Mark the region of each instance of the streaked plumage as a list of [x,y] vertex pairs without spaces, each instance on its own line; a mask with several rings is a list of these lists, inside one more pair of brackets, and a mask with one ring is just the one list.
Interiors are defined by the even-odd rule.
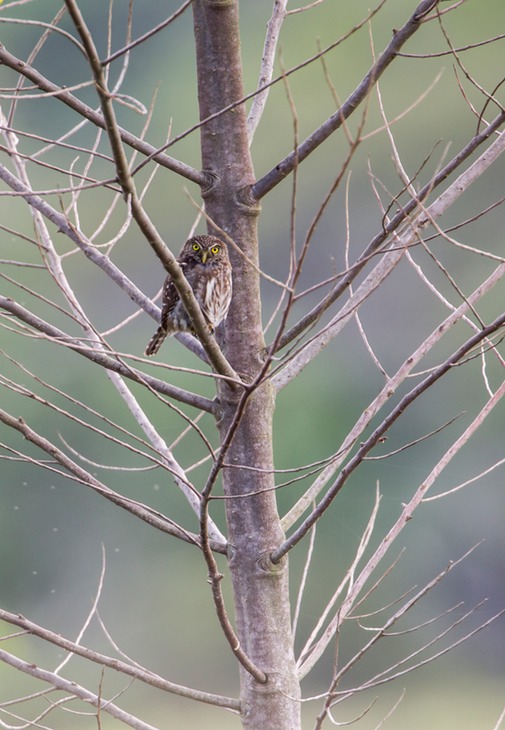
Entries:
[[[230,305],[232,293],[232,272],[226,244],[215,236],[200,235],[189,239],[184,245],[178,257],[178,261],[188,282],[191,286],[211,332],[225,319]],[[164,282],[161,322],[159,327],[147,345],[145,352],[147,356],[156,354],[166,337],[180,331],[188,331],[194,334],[191,322],[170,276]]]

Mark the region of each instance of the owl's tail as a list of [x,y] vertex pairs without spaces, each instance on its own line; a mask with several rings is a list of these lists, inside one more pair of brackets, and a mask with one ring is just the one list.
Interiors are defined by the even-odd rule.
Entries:
[[145,356],[152,356],[156,354],[159,350],[162,344],[166,338],[168,333],[163,327],[159,327],[155,333],[150,340],[145,350]]

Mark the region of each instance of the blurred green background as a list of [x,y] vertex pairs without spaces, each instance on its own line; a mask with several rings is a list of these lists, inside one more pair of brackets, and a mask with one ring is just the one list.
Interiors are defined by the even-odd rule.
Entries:
[[[73,482],[15,460],[1,461],[0,558],[0,606],[73,638],[92,607],[105,554],[105,580],[98,612],[124,653],[173,681],[236,696],[237,672],[214,615],[204,563],[197,551],[157,533]],[[450,499],[425,505],[409,525],[388,560],[405,550],[399,564],[369,603],[368,610],[390,603],[415,585],[421,586],[480,540],[486,541],[424,601],[400,628],[416,625],[464,601],[453,613],[419,635],[386,639],[356,667],[350,685],[380,671],[487,597],[465,627],[474,628],[505,606],[503,470],[497,470]],[[345,575],[373,506],[377,480],[383,495],[373,546],[386,532],[420,482],[486,397],[477,361],[443,381],[393,428],[383,452],[392,451],[467,410],[456,425],[390,460],[368,462],[348,484],[317,531],[317,554],[300,616],[298,645],[300,649],[337,581]],[[358,716],[377,694],[377,704],[355,727],[372,729],[408,690],[385,727],[471,730],[494,727],[505,702],[504,625],[503,618],[434,664],[345,704],[335,717],[342,722]],[[322,459],[332,453],[383,383],[353,324],[278,398],[275,445],[277,467],[286,468]],[[399,59],[387,72],[380,86],[389,119],[402,113],[437,80],[426,99],[393,126],[404,167],[422,183],[474,134],[477,123],[457,85],[453,58]],[[124,92],[149,107],[157,90],[155,112],[145,139],[156,145],[179,134],[197,120],[191,14],[186,12],[175,24],[132,52]],[[111,488],[150,504],[195,531],[197,521],[169,479],[159,471],[112,472],[93,465],[145,466],[144,462],[4,387],[1,405],[61,444],[60,438],[91,461],[86,466]],[[388,374],[439,323],[445,312],[405,263],[360,314],[370,342]],[[138,434],[125,406],[97,367],[45,342],[17,337],[5,328],[1,348],[24,362],[36,375]],[[384,132],[373,135],[357,151],[349,184],[350,257],[356,257],[380,228],[382,216],[370,180],[375,175],[382,200],[402,189]],[[279,52],[287,70],[344,34],[366,15],[370,3],[328,0],[307,13],[293,15],[285,22]],[[239,728],[238,720],[230,714],[136,686],[126,692],[125,707],[160,728]],[[146,198],[146,209],[168,244],[177,251],[194,221],[197,188],[160,168]],[[296,225],[299,244],[348,152],[345,136],[341,131],[305,162],[299,172]],[[135,312],[135,306],[80,254],[65,261],[68,278],[101,332]],[[261,266],[272,277],[285,278],[289,264],[291,181],[287,180],[261,203]],[[346,231],[345,196],[343,187],[331,202],[319,226],[302,276],[302,289],[343,268]],[[274,87],[251,150],[258,178],[293,149],[292,112],[282,82]],[[439,493],[465,480],[503,456],[503,411],[497,410],[435,485]],[[301,140],[335,110],[335,102],[318,61],[289,78]],[[467,2],[444,21],[457,48],[494,36],[505,28],[504,1]],[[370,30],[367,26],[325,57],[337,95],[342,101],[353,90],[371,64]],[[60,3],[47,0],[22,6],[5,2],[1,10],[0,39],[9,51],[25,60],[43,30],[5,22],[9,16],[50,22]],[[132,226],[113,249],[112,259],[151,297],[158,291],[164,276],[154,256]],[[84,60],[67,39],[54,34],[34,63],[52,81],[70,86],[89,78]],[[271,1],[241,2],[245,90],[254,90]],[[78,119],[52,98],[20,101],[13,126],[48,137],[63,133]],[[496,165],[443,220],[443,226],[456,225],[503,196],[504,163]],[[503,41],[469,51],[462,57],[469,72],[490,92],[502,78]],[[503,215],[499,209],[455,234],[463,242],[503,255]],[[432,244],[465,294],[472,291],[491,264]],[[390,0],[370,24],[377,54],[416,6],[412,1]],[[140,356],[154,325],[143,313],[108,338],[114,347]],[[181,420],[150,395],[132,388],[169,444],[181,432]],[[114,198],[101,190],[87,192],[80,201],[81,228],[90,236]],[[177,2],[134,4],[133,35],[137,38],[177,8]],[[32,225],[19,199],[0,198],[2,224],[32,237]],[[54,283],[41,271],[4,267],[5,273],[60,303]],[[424,54],[446,49],[439,25],[434,21],[419,32],[405,51]],[[0,258],[40,262],[37,248],[1,231]],[[107,8],[99,3],[81,3],[102,55],[106,55]],[[24,638],[18,651],[28,660],[50,668],[63,659],[58,650]],[[0,665],[0,701],[40,687]],[[325,692],[333,659],[329,654],[304,685],[307,697]],[[199,139],[194,132],[167,152],[199,168]],[[31,165],[33,187],[52,189],[69,183],[59,172]],[[370,635],[351,625],[341,637],[341,662],[350,657]],[[197,438],[188,434],[175,453],[184,467],[205,454]],[[48,391],[2,355],[2,373],[48,397]],[[64,674],[98,689],[99,672],[74,659]],[[190,375],[152,370],[172,383],[211,394],[211,386]],[[194,367],[194,358],[173,340],[163,350],[170,364]],[[95,619],[82,642],[107,654],[113,651]],[[123,46],[127,2],[115,4],[113,49]],[[125,107],[118,107],[119,122],[139,135],[146,118]],[[308,547],[301,545],[292,554],[292,588],[295,597]],[[280,512],[286,512],[309,482],[279,491]],[[69,319],[39,300],[35,311],[73,332]],[[125,218],[121,203],[96,243],[114,237]],[[265,323],[275,308],[280,290],[263,282]],[[1,292],[33,307],[31,294],[4,279]],[[495,316],[503,300],[503,286],[482,305],[482,316]],[[481,111],[484,96],[466,80],[461,69],[457,72],[468,98]],[[375,101],[370,101],[365,133],[382,126]],[[50,154],[51,163],[69,167],[77,153],[71,150]],[[15,449],[25,449],[20,437],[0,428],[0,441]],[[77,144],[91,145],[95,131],[85,127],[71,139]],[[455,295],[426,258],[423,263],[448,297]],[[103,693],[119,691],[125,684],[107,672]],[[312,727],[320,702],[304,705],[307,729]],[[31,155],[41,143],[23,137],[21,151]],[[95,727],[95,720],[72,716],[72,727]],[[96,162],[93,175],[111,177],[109,164]],[[57,395],[57,403],[82,417],[82,409]],[[292,318],[318,300],[316,295],[303,298]],[[91,88],[75,92],[92,106],[97,105]],[[2,69],[3,88],[15,85],[15,75]],[[200,487],[206,471],[203,466],[190,475]],[[489,378],[496,386],[500,370],[491,362]],[[211,513],[224,530],[220,504]],[[201,422],[215,443],[210,418]],[[111,69],[112,86],[121,68],[117,63]],[[53,727],[70,727],[64,714]],[[455,335],[445,346],[448,353],[459,341]],[[60,251],[68,246],[53,230]],[[103,716],[104,729],[118,725]],[[349,125],[355,131],[361,118],[357,115]],[[140,189],[150,171],[138,175]],[[362,620],[373,627],[381,617]],[[59,210],[59,195],[48,200]],[[82,171],[84,157],[74,163]],[[60,25],[70,30],[68,17]]]

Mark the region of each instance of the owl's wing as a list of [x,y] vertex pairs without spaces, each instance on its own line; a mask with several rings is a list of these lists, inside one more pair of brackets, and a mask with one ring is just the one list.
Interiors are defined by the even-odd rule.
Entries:
[[172,279],[169,275],[165,281],[163,287],[163,301],[161,321],[161,325],[166,332],[170,329],[169,324],[169,318],[174,308],[179,300],[179,296]]

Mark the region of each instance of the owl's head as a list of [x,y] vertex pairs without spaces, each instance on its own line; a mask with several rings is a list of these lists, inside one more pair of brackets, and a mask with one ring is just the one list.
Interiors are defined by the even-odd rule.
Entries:
[[206,265],[219,261],[228,261],[228,253],[226,244],[216,237],[208,235],[199,235],[189,239],[184,246],[181,255],[185,260]]

